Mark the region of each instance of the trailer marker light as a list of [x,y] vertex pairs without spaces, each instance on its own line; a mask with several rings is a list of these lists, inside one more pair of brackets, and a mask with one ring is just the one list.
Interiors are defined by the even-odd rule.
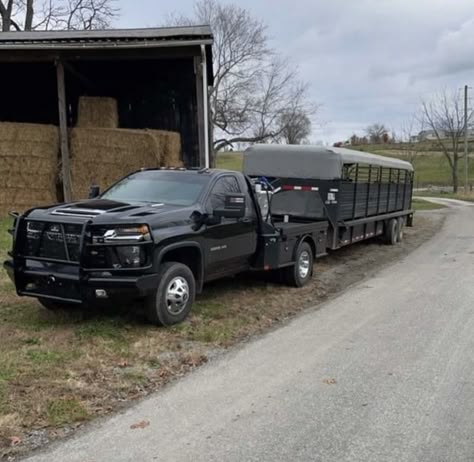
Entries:
[[299,186],[287,185],[283,185],[281,188],[282,190],[287,191],[293,190],[300,191],[319,191],[319,189],[318,187],[306,186]]

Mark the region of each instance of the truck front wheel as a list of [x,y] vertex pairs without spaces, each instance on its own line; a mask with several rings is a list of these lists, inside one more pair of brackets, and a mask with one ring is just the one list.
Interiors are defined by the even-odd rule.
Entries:
[[296,287],[302,287],[311,279],[313,270],[313,262],[314,260],[312,248],[307,242],[303,242],[297,250],[296,261],[295,265],[283,269],[283,274],[286,281],[289,285]]
[[158,273],[158,286],[155,292],[148,296],[145,301],[145,306],[147,318],[152,324],[163,326],[170,326],[182,322],[188,315],[191,310],[195,297],[195,278],[190,268],[183,264],[176,262],[167,262],[162,264]]

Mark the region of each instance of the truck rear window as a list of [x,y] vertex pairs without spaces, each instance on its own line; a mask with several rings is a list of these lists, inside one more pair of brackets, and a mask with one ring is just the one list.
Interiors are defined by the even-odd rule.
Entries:
[[160,203],[172,205],[187,206],[191,205],[197,202],[205,186],[209,181],[208,177],[194,173],[180,172],[151,171],[137,173],[126,178],[118,182],[102,195],[101,198],[118,201],[138,202],[153,203],[153,204]]

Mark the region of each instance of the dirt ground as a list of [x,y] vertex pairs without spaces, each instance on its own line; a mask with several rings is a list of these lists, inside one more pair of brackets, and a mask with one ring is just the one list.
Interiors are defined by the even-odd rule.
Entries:
[[407,228],[403,244],[391,247],[374,240],[360,243],[332,253],[316,262],[313,282],[301,289],[288,288],[254,273],[209,284],[198,299],[192,316],[184,324],[168,329],[160,329],[146,325],[141,314],[129,313],[118,314],[103,313],[84,318],[80,313],[50,313],[40,308],[35,301],[19,299],[10,291],[0,291],[0,335],[3,340],[0,346],[0,459],[13,460],[58,438],[68,436],[90,419],[116,411],[151,393],[237,344],[278,325],[305,310],[315,310],[327,299],[409,253],[435,234],[449,211],[445,209],[417,213],[414,228]]

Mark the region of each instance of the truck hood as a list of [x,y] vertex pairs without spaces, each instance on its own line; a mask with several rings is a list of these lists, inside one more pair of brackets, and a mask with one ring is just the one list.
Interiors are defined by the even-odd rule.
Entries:
[[165,225],[168,223],[176,225],[177,222],[189,222],[191,214],[195,211],[199,209],[199,206],[179,206],[164,204],[152,204],[136,202],[118,202],[110,200],[100,199],[93,199],[84,201],[65,204],[61,204],[51,207],[34,209],[27,214],[29,218],[61,222],[76,222],[74,223],[89,221],[96,225],[107,224],[138,223],[142,223],[149,224],[152,228]]

